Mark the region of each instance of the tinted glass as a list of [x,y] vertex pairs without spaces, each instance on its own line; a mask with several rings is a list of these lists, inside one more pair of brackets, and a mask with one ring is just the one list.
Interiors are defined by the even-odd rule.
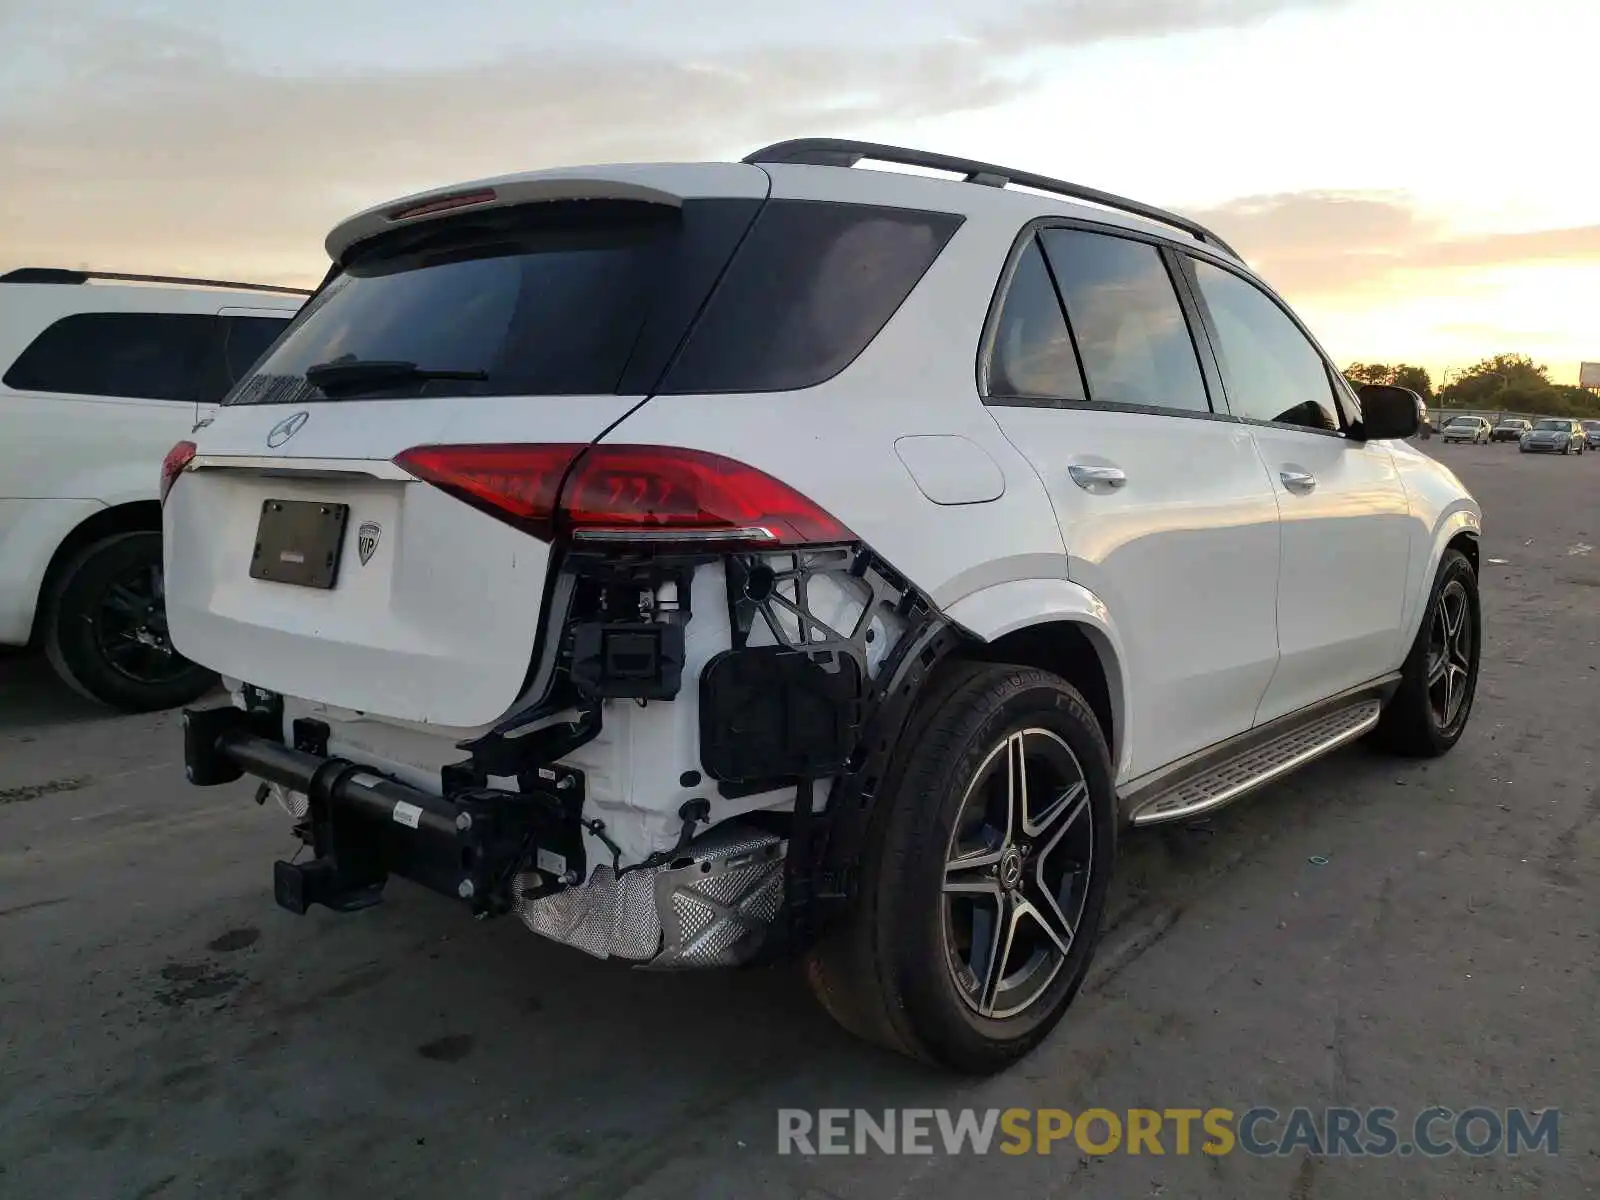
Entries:
[[771,201],[762,209],[660,389],[671,394],[790,390],[821,384],[848,366],[878,334],[926,272],[960,224],[959,216],[890,208],[806,201]]
[[1081,400],[1086,398],[1079,366],[1057,292],[1036,239],[1031,241],[1019,260],[997,321],[989,360],[988,395],[994,399]]
[[27,391],[194,402],[201,398],[205,368],[218,332],[218,318],[208,315],[136,313],[82,313],[62,318],[43,331],[16,360],[3,378],[7,387]]
[[228,384],[231,385],[244,377],[277,337],[283,332],[289,321],[289,314],[282,318],[230,316],[223,318],[224,338],[224,359]]
[[[669,269],[680,220],[679,209],[655,204],[600,200],[551,202],[426,223],[374,242],[308,303],[291,329],[228,400],[234,404],[431,395],[567,395],[612,393],[618,385],[659,286]],[[338,388],[330,397],[304,379],[310,365],[349,360],[411,363],[421,369],[484,374],[483,380],[386,380],[380,385]]]
[[1570,432],[1570,426],[1568,422],[1560,420],[1550,419],[1545,419],[1537,422],[1534,428],[1541,430],[1554,431]]
[[1194,263],[1201,293],[1215,325],[1218,339],[1217,352],[1224,375],[1230,408],[1237,416],[1332,431],[1340,429],[1330,377],[1320,354],[1289,317],[1266,293],[1237,275],[1197,259]]
[[1041,235],[1065,305],[1087,380],[1089,399],[1099,402],[1207,412],[1210,408],[1194,343],[1170,276],[1157,248],[1151,244],[1078,230],[1051,229]]

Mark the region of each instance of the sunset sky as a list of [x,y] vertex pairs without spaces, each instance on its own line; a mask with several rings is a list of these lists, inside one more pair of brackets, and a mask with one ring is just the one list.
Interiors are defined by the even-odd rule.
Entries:
[[856,136],[944,150],[1060,176],[1190,212],[1213,224],[1297,306],[1338,361],[1410,359],[1440,370],[1503,351],[1529,353],[1574,383],[1579,359],[1600,360],[1600,4],[1593,0],[928,0],[568,0],[285,0],[249,5],[207,0],[0,0],[0,196],[0,265],[62,265],[312,283],[324,272],[321,237],[343,214],[415,189],[486,175],[577,162],[738,157],[762,143],[799,135]]

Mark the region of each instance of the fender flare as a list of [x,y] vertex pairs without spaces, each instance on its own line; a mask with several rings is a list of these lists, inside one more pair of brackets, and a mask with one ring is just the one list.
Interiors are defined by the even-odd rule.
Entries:
[[1434,528],[1430,545],[1430,553],[1426,568],[1409,598],[1403,625],[1402,654],[1408,654],[1417,634],[1443,556],[1450,543],[1464,533],[1475,540],[1481,540],[1481,516],[1475,505],[1464,499],[1453,504],[1442,513]]
[[1102,598],[1079,584],[1059,577],[1020,578],[982,588],[960,598],[943,609],[945,617],[978,640],[988,643],[1025,628],[1054,623],[1070,623],[1080,627],[1099,657],[1112,709],[1115,744],[1112,748],[1114,778],[1123,779],[1137,731],[1127,698],[1125,675],[1126,656],[1124,642]]

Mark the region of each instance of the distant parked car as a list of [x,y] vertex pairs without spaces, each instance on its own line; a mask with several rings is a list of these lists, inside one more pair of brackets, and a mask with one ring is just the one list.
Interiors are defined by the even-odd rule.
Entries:
[[166,626],[158,488],[163,454],[209,416],[220,400],[277,338],[306,299],[306,293],[267,286],[34,267],[0,274],[0,645],[40,645],[65,683],[93,699],[128,712],[173,707],[193,700],[214,685],[215,675],[175,651]]
[[1600,449],[1600,420],[1591,419],[1579,422],[1585,434],[1586,447],[1590,449]]
[[1442,440],[1447,444],[1454,442],[1468,442],[1476,444],[1488,444],[1491,434],[1491,426],[1485,418],[1473,416],[1459,416],[1449,419],[1444,425],[1441,432]]
[[1520,450],[1525,453],[1537,452],[1569,454],[1575,452],[1579,454],[1583,453],[1587,444],[1585,432],[1577,420],[1562,418],[1546,418],[1539,420],[1520,440]]
[[1495,442],[1508,441],[1519,442],[1521,438],[1531,427],[1531,423],[1527,419],[1509,418],[1501,421],[1493,428],[1491,435],[1491,441]]
[[1417,437],[1421,440],[1430,440],[1434,433],[1434,428],[1431,420],[1426,402],[1419,396],[1417,402],[1419,425]]

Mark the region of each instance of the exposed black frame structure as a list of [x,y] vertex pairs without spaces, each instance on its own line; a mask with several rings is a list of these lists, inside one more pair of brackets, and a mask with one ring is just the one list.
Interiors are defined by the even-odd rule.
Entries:
[[852,167],[864,160],[946,171],[962,176],[966,182],[1000,188],[1015,185],[1090,203],[1182,230],[1202,243],[1211,245],[1237,260],[1241,256],[1210,229],[1186,217],[1112,193],[1040,175],[975,160],[883,144],[842,139],[810,138],[780,142],[762,148],[743,158],[745,164],[787,164]]
[[311,289],[208,279],[40,267],[22,267],[0,276],[0,283],[79,285],[94,280],[166,284],[245,290],[292,295],[311,296]]

